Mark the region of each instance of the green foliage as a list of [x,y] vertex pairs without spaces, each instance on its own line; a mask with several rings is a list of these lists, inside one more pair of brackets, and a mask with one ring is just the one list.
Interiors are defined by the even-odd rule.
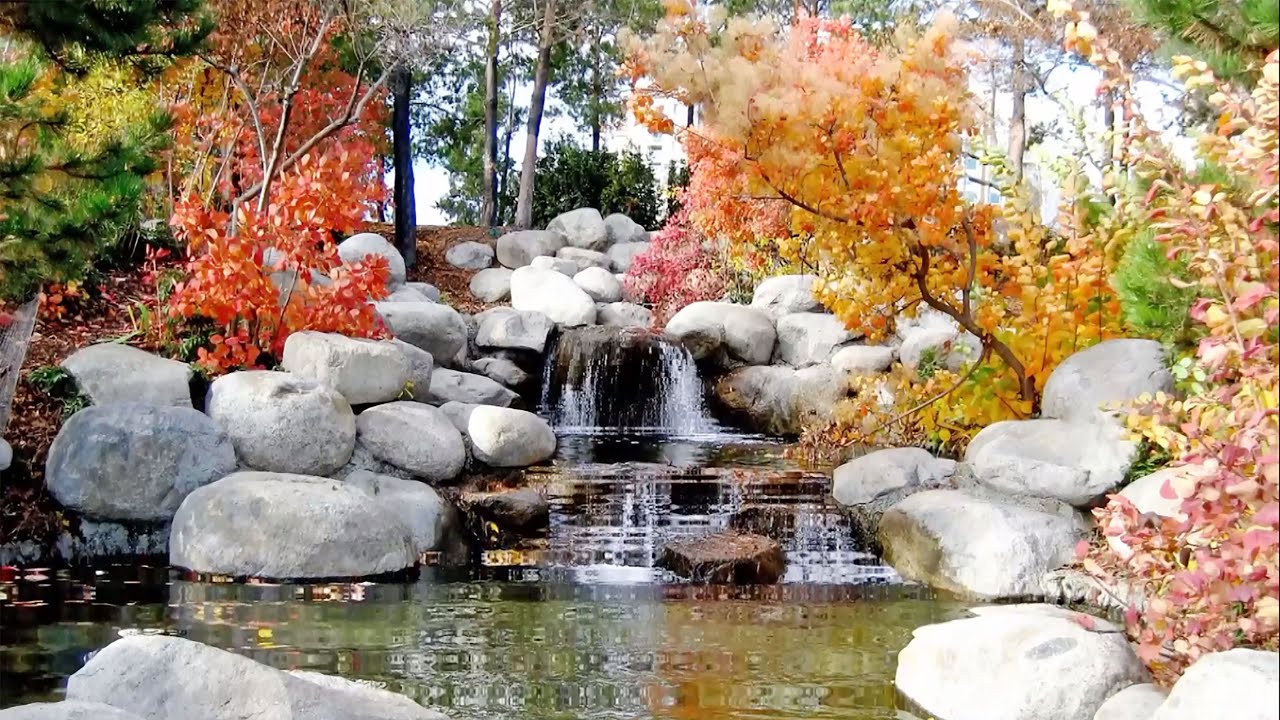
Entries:
[[642,157],[632,152],[617,154],[606,151],[595,152],[579,147],[570,139],[562,138],[548,145],[537,162],[537,181],[534,192],[534,225],[542,227],[563,212],[584,207],[598,208],[603,215],[618,212],[625,213],[634,221],[646,227],[658,226],[659,204],[656,176]]
[[665,194],[666,212],[666,217],[673,217],[680,212],[682,205],[681,199],[682,193],[690,184],[690,171],[687,163],[683,160],[676,160],[669,164],[667,170]]
[[1153,473],[1169,464],[1173,458],[1166,450],[1144,438],[1138,444],[1137,452],[1134,460],[1127,471],[1123,482],[1125,485]]
[[58,366],[43,366],[28,372],[27,381],[40,392],[53,399],[58,400],[62,403],[62,415],[64,419],[87,407],[90,403],[77,389],[73,379],[64,369]]
[[1168,40],[1165,52],[1170,55],[1189,54],[1205,61],[1218,76],[1229,79],[1248,79],[1256,76],[1268,51],[1275,49],[1280,41],[1280,6],[1273,0],[1129,0],[1135,12],[1142,21],[1166,35]]
[[1168,346],[1183,345],[1190,339],[1190,308],[1196,297],[1197,290],[1194,286],[1178,287],[1172,280],[1188,281],[1189,275],[1185,262],[1169,258],[1165,246],[1155,240],[1153,234],[1148,231],[1135,238],[1129,243],[1113,277],[1112,281],[1120,299],[1123,317],[1127,326],[1138,334],[1159,340]]

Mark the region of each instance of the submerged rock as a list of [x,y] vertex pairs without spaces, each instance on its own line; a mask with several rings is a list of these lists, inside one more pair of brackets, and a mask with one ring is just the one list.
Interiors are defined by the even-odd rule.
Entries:
[[[491,522],[501,530],[522,537],[538,533],[549,527],[550,507],[545,495],[531,488],[522,488],[487,492],[467,492],[460,497],[460,505],[482,523]],[[486,537],[483,528],[477,528],[479,537]]]
[[707,537],[669,542],[663,547],[656,564],[679,576],[703,583],[762,584],[776,583],[785,572],[786,560],[780,545],[770,538],[737,532],[722,532]]
[[377,255],[386,259],[390,270],[387,286],[394,288],[403,285],[406,280],[406,267],[402,255],[391,243],[381,236],[374,233],[360,233],[350,237],[338,244],[337,250],[342,262],[350,264],[363,262],[368,255]]
[[192,407],[190,384],[193,374],[192,368],[184,363],[159,357],[139,349],[119,343],[110,342],[96,344],[80,349],[62,361],[61,366],[74,380],[78,391],[94,405],[104,405],[117,402],[148,403],[157,405],[187,407]]
[[283,369],[293,374],[322,382],[339,392],[350,404],[367,404],[391,401],[400,396],[411,378],[413,368],[407,355],[391,342],[347,337],[340,334],[309,331],[291,333],[286,340],[281,363]]

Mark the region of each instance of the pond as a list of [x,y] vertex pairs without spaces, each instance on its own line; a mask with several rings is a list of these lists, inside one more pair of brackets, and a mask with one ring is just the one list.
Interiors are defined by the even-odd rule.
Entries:
[[[904,717],[892,683],[896,655],[919,625],[960,617],[964,606],[903,581],[854,542],[846,520],[827,500],[827,477],[784,460],[779,445],[761,437],[720,434],[674,439],[649,434],[587,433],[564,435],[553,466],[527,472],[526,483],[544,489],[552,502],[549,536],[505,550],[476,553],[477,561],[462,569],[424,568],[413,582],[315,585],[219,584],[186,581],[160,565],[117,565],[71,570],[21,569],[0,579],[0,706],[55,698],[89,654],[124,633],[154,632],[182,635],[281,668],[305,668],[362,679],[409,696],[458,720],[642,718],[843,718],[866,720]],[[761,531],[782,541],[789,568],[778,586],[691,586],[652,566],[664,541],[730,527]]]

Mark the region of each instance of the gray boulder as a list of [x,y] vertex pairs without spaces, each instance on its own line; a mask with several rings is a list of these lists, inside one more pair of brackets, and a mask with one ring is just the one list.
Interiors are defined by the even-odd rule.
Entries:
[[515,387],[525,384],[530,380],[531,376],[508,358],[492,357],[485,357],[475,360],[472,364],[473,369],[493,380],[509,387]]
[[[461,472],[466,459],[462,438],[448,418],[436,408],[416,402],[394,402],[367,409],[357,418],[358,442],[378,461],[389,464],[414,476],[434,481],[450,480]],[[433,373],[433,385],[438,376],[453,371],[437,370]]]
[[390,270],[388,286],[394,288],[404,284],[406,280],[406,267],[402,256],[391,243],[381,236],[374,233],[360,233],[350,237],[338,244],[337,250],[342,262],[351,264],[361,262],[369,255],[379,255],[387,259]]
[[93,656],[88,663],[68,680],[67,698],[102,702],[146,718],[197,718],[207,720],[445,720],[445,716],[417,705],[406,697],[337,678],[329,678],[313,673],[286,673],[245,657],[186,639],[162,635],[134,635],[117,640]]
[[1053,371],[1044,385],[1041,410],[1042,417],[1083,422],[1105,420],[1114,416],[1114,411],[1104,411],[1101,406],[1123,403],[1134,400],[1143,394],[1172,393],[1174,389],[1173,379],[1165,361],[1165,351],[1159,342],[1152,340],[1128,339],[1114,339],[1105,341],[1067,357]]
[[613,213],[603,218],[606,234],[609,246],[615,246],[620,243],[635,243],[648,242],[648,233],[645,228],[634,221],[626,215],[621,213]]
[[346,337],[340,334],[309,331],[293,332],[286,340],[282,358],[281,367],[292,374],[321,382],[338,391],[351,404],[365,404],[391,401],[400,396],[411,377],[412,367],[410,361],[398,347],[390,342]]
[[1200,720],[1228,715],[1232,720],[1276,720],[1280,715],[1277,699],[1280,694],[1280,654],[1270,651],[1237,648],[1205,655],[1194,662],[1174,685],[1165,701],[1155,712],[1152,720]]
[[61,366],[75,381],[77,390],[96,406],[117,402],[138,402],[169,406],[192,407],[190,385],[193,370],[184,363],[158,357],[142,350],[124,344],[107,342],[81,348],[61,362]]
[[433,374],[429,394],[426,401],[433,405],[440,405],[450,401],[506,407],[511,405],[518,397],[515,392],[486,376],[445,369],[436,369]]
[[512,276],[511,305],[515,310],[540,312],[558,325],[569,327],[595,324],[596,310],[593,299],[568,276],[553,271],[524,267],[515,271]]
[[572,261],[576,268],[575,273],[593,267],[608,271],[612,271],[612,262],[608,255],[601,252],[574,247],[565,247],[557,252],[557,259]]
[[609,239],[604,220],[598,210],[591,208],[581,208],[560,214],[547,225],[547,231],[558,233],[563,236],[569,245],[590,250],[602,251],[608,247]]
[[346,485],[357,488],[373,498],[388,515],[396,517],[410,530],[417,554],[440,549],[447,532],[450,516],[446,501],[432,488],[423,482],[358,470],[347,475],[344,481]]
[[138,403],[115,403],[85,408],[64,423],[51,446],[45,468],[45,482],[51,493],[65,506],[94,518],[125,521],[169,521],[187,494],[234,471],[237,462],[232,442],[213,420],[194,409]]
[[981,341],[975,336],[966,332],[962,333],[954,327],[928,325],[907,332],[899,349],[899,359],[902,365],[911,372],[920,373],[929,368],[959,371],[977,360],[981,353]]
[[766,313],[760,309],[731,303],[702,301],[693,303],[679,310],[667,323],[665,330],[668,335],[685,343],[698,360],[715,357],[725,362],[737,361],[751,365],[766,365],[772,356],[776,335],[774,323]]
[[469,291],[475,297],[485,303],[492,303],[504,300],[510,297],[512,271],[506,268],[488,268],[480,271],[471,278],[469,285]]
[[988,600],[1034,597],[1041,593],[1041,579],[1048,572],[1073,560],[1075,542],[1083,537],[1084,522],[1073,514],[1055,514],[987,497],[968,491],[941,489],[915,493],[890,508],[882,515],[876,536],[888,561],[903,577],[973,598]]
[[496,246],[496,255],[500,264],[508,268],[515,269],[529,265],[538,256],[554,256],[559,249],[565,246],[565,238],[560,233],[535,230],[522,230],[505,234],[498,239]]
[[[1140,514],[1150,514],[1184,520],[1186,515],[1180,511],[1184,500],[1176,496],[1167,498],[1163,494],[1163,489],[1166,483],[1184,478],[1195,479],[1197,475],[1212,473],[1200,465],[1167,466],[1133,481],[1120,490],[1118,495],[1123,496],[1133,504]],[[1119,536],[1105,535],[1106,541],[1111,549],[1122,559],[1128,559],[1132,554],[1132,550]]]
[[764,311],[773,317],[794,313],[822,312],[823,308],[813,295],[813,288],[818,279],[817,275],[806,274],[802,275],[781,275],[765,279],[754,290],[751,305]]
[[916,628],[909,644],[899,653],[895,679],[896,688],[931,716],[953,720],[1091,720],[1106,699],[1127,686],[1148,681],[1150,677],[1118,628],[1104,621],[1049,605],[990,607],[979,616]]
[[431,303],[435,301],[415,289],[411,288],[406,285],[397,288],[379,301],[385,303]]
[[838,349],[831,357],[831,364],[836,371],[845,374],[866,374],[886,372],[897,357],[897,348],[892,346],[852,345]]
[[487,244],[473,241],[468,241],[454,245],[446,251],[445,258],[450,265],[461,269],[476,270],[487,268],[491,265],[495,254],[494,248]]
[[405,287],[421,294],[429,300],[433,302],[440,302],[441,298],[440,290],[430,283],[411,281],[405,283]]
[[589,267],[574,275],[573,280],[594,302],[609,303],[620,301],[622,293],[622,286],[612,273],[600,267]]
[[548,423],[532,413],[508,408],[481,406],[471,411],[468,423],[468,432],[476,459],[495,467],[524,467],[545,461],[554,454],[556,447],[556,436]]
[[832,495],[838,503],[850,509],[864,537],[874,539],[882,514],[896,503],[917,492],[949,486],[956,467],[955,461],[932,456],[928,451],[918,448],[905,447],[877,450],[840,465],[833,473]]
[[605,326],[650,328],[653,322],[653,315],[651,311],[637,304],[626,302],[616,302],[597,305],[597,319],[600,324]]
[[471,413],[477,408],[482,406],[477,404],[454,401],[450,401],[440,405],[438,409],[445,415],[464,438],[469,442],[468,431],[468,427]]
[[429,393],[431,376],[434,371],[434,359],[430,353],[418,347],[397,339],[388,341],[405,356],[409,363],[410,368],[409,377],[405,387],[409,399],[425,402],[425,398]]
[[845,394],[842,381],[828,365],[819,365],[799,370],[783,366],[750,366],[731,371],[718,380],[714,388],[714,394],[722,406],[743,419],[748,426],[759,432],[786,435],[797,435],[810,425],[822,424],[832,417],[836,404]]
[[529,350],[538,353],[544,353],[548,336],[555,325],[545,314],[535,311],[522,311],[507,307],[499,307],[485,311],[477,315],[478,327],[475,343],[482,348]]
[[279,473],[239,472],[200,488],[188,495],[174,517],[170,535],[169,553],[171,565],[205,574],[278,579],[350,578],[384,574],[415,566],[418,557],[409,528],[362,490],[332,479]]
[[843,322],[830,314],[804,312],[783,315],[777,318],[777,358],[786,364],[796,367],[805,367],[828,361],[841,346],[854,340],[856,335],[848,330]]
[[13,458],[13,452],[12,448],[7,441],[0,439],[0,471],[6,470],[11,466]]
[[544,256],[535,258],[528,266],[540,270],[553,271],[569,277],[575,276],[579,269],[578,264],[569,258],[549,257]]
[[356,430],[355,417],[348,402],[341,394],[322,383],[283,372],[263,371],[239,371],[218,378],[211,384],[206,401],[206,412],[229,436],[241,465],[258,470],[318,475],[328,475],[348,462],[354,449]]
[[445,305],[434,303],[384,303],[375,303],[375,308],[395,337],[429,352],[437,363],[448,364],[466,347],[468,332],[466,323],[457,311]]
[[1078,423],[1048,419],[995,422],[978,433],[966,448],[965,461],[981,484],[1005,492],[1057,499],[1072,505],[1084,507],[1094,504],[1121,484],[1136,454],[1136,446],[1126,438],[1122,429],[1108,424]]
[[1158,708],[1164,702],[1166,692],[1151,683],[1142,683],[1127,687],[1108,698],[1098,709],[1092,720],[1150,720]]
[[60,702],[44,703],[35,703],[8,708],[0,711],[0,720],[143,720],[140,716],[101,703],[76,700],[65,700]]
[[637,257],[649,249],[650,243],[646,240],[630,242],[624,242],[613,244],[606,253],[612,262],[612,267],[619,272],[625,273],[629,270]]

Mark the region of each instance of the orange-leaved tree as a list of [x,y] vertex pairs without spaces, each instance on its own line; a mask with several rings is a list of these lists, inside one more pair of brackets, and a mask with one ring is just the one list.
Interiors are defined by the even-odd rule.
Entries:
[[[781,238],[738,233],[730,238],[738,244],[767,243],[787,261],[817,273],[816,296],[850,326],[875,339],[892,332],[897,315],[927,306],[946,315],[981,342],[981,350],[961,375],[941,371],[926,379],[902,377],[897,406],[884,410],[872,399],[859,401],[852,418],[827,431],[840,440],[860,439],[908,422],[933,441],[955,445],[992,420],[1033,415],[1047,373],[1063,356],[1117,332],[1118,307],[1106,283],[1108,256],[1089,232],[1051,233],[1034,218],[1034,209],[1011,187],[1013,198],[1004,208],[966,203],[959,190],[965,145],[981,133],[968,85],[966,59],[952,41],[954,22],[943,16],[927,32],[895,49],[878,49],[865,42],[847,20],[803,18],[783,33],[769,22],[737,18],[675,2],[653,36],[631,42],[628,67],[636,86],[631,103],[636,117],[658,131],[677,130],[658,110],[657,96],[699,106],[702,124],[682,131],[721,148],[719,156],[733,159],[727,177],[735,200],[772,204],[788,212],[790,232]],[[694,223],[727,229],[742,225],[714,217],[736,206],[711,197],[694,214]],[[998,218],[1009,227],[1004,239],[995,231]]]

